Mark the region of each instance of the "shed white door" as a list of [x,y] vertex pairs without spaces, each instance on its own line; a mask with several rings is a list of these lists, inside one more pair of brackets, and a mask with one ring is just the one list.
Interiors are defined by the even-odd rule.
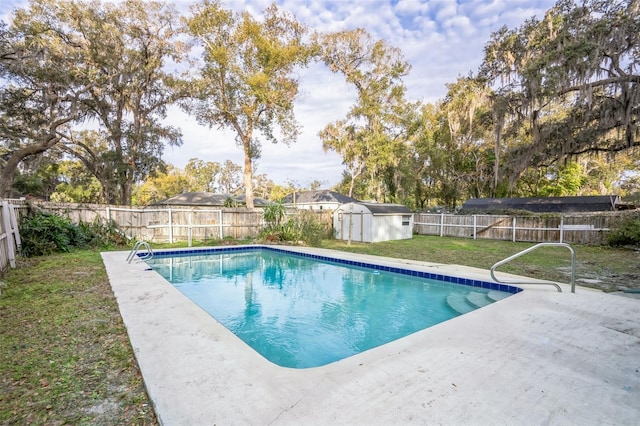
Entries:
[[[342,240],[348,240],[362,242],[363,240],[363,213],[359,212],[349,213],[351,212],[346,212],[343,217],[342,231]],[[349,235],[349,229],[351,230]]]

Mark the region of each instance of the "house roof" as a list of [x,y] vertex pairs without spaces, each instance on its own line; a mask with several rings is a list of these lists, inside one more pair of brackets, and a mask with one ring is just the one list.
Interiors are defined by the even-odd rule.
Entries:
[[[355,199],[331,190],[318,190],[316,191],[309,191],[295,192],[295,203],[305,204],[318,203],[333,203],[342,204],[352,202],[359,202]],[[282,201],[283,204],[294,204],[294,192],[284,197]]]
[[[223,207],[228,199],[233,199],[236,203],[244,205],[246,198],[244,195],[220,194],[205,192],[186,192],[152,204],[156,206],[161,205],[201,206],[210,206]],[[262,198],[254,197],[254,205],[257,207],[261,207],[270,203]]]
[[620,198],[615,195],[607,195],[605,196],[576,196],[554,197],[536,197],[514,198],[483,198],[471,199],[463,204],[462,210],[480,211],[511,210],[525,210],[533,212],[564,213],[591,212],[613,211],[616,210],[616,205],[620,202]]

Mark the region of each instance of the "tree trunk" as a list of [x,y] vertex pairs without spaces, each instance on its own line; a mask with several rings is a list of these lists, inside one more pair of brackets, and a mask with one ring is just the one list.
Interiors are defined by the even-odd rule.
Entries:
[[133,173],[134,173],[132,168],[125,172],[120,184],[120,204],[126,206],[131,206],[131,197],[133,189]]
[[244,148],[244,175],[246,206],[249,210],[254,208],[253,190],[253,183],[252,179],[253,175],[252,166],[252,159],[250,149],[250,142],[245,141],[243,144]]
[[46,151],[57,144],[60,139],[54,135],[47,135],[44,141],[40,144],[36,145],[32,145],[13,151],[6,163],[5,166],[0,173],[0,196],[6,197],[10,197],[12,191],[13,177],[19,163],[26,158],[30,156],[42,153]]

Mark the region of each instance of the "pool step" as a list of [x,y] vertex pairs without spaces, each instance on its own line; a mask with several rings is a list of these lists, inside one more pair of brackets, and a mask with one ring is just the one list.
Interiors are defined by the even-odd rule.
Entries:
[[461,294],[452,294],[446,297],[446,303],[451,309],[460,314],[464,314],[472,311],[476,309],[476,307],[470,304],[467,299],[467,295]]
[[510,296],[512,294],[505,292],[492,290],[488,292],[486,296],[493,301],[498,301]]
[[479,308],[487,305],[493,303],[493,300],[488,297],[486,293],[476,292],[471,292],[466,295],[467,302],[474,306],[474,307]]
[[460,314],[464,314],[474,310],[485,306],[509,296],[511,294],[492,290],[487,293],[475,291],[472,291],[466,294],[453,294],[448,296],[446,302],[450,308]]

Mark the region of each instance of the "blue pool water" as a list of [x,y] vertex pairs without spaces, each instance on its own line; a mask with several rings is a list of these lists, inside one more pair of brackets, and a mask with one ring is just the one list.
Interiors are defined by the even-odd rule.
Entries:
[[298,368],[321,366],[387,343],[505,297],[520,289],[485,282],[438,276],[427,278],[431,274],[407,270],[331,259],[321,256],[301,255],[267,247],[246,249],[158,253],[147,263],[182,292],[265,358],[280,366]]

